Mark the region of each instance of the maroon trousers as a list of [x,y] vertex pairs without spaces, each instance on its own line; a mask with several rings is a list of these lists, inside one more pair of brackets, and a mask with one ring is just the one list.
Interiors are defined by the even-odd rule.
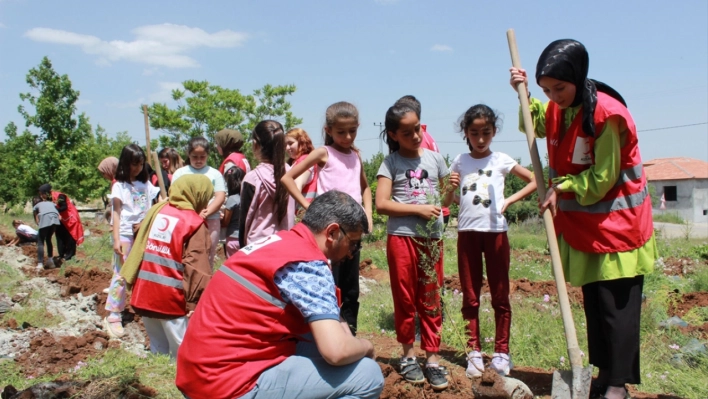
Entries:
[[483,270],[482,253],[486,264],[487,279],[491,296],[491,301],[495,314],[496,333],[494,352],[509,353],[509,344],[511,317],[511,307],[509,299],[509,276],[510,254],[508,239],[506,232],[491,232],[459,231],[457,249],[458,255],[458,267],[463,296],[462,313],[464,319],[468,321],[469,338],[467,346],[476,351],[481,351],[479,324],[479,301],[483,280]]
[[417,313],[420,322],[421,342],[421,349],[431,352],[438,352],[441,340],[440,335],[442,327],[442,312],[440,301],[439,289],[443,282],[443,245],[442,240],[431,240],[439,249],[439,258],[433,266],[429,265],[427,271],[421,267],[422,253],[426,259],[431,257],[430,250],[422,244],[426,239],[417,237],[397,236],[389,234],[387,240],[387,256],[394,307],[394,320],[398,343],[413,344],[415,340],[415,317]]

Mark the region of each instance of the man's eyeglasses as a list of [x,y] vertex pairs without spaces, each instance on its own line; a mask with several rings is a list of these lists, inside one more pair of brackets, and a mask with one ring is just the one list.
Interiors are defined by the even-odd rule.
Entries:
[[349,252],[352,256],[353,255],[360,251],[362,247],[362,245],[361,240],[353,240],[348,236],[347,232],[343,229],[341,225],[340,224],[339,228],[349,241]]

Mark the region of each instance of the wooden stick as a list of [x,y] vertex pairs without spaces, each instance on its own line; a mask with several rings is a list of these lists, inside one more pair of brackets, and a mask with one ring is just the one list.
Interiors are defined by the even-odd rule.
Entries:
[[[143,112],[144,116],[145,134],[146,138],[146,147],[147,161],[150,165],[152,162],[151,156],[150,135],[149,122],[148,113],[148,109],[147,105],[142,105]],[[152,166],[155,171],[159,169],[155,167],[160,164]]]
[[158,155],[156,152],[152,152],[152,156],[154,163],[158,166],[155,170],[157,174],[158,178],[159,188],[160,186],[160,192],[163,199],[167,198],[167,194],[162,173],[162,168],[161,168],[159,160]]
[[[569,355],[571,366],[582,366],[582,361],[566,286],[558,244],[551,212],[548,208],[543,214],[543,218],[551,255],[551,261],[556,284]],[[522,110],[524,125],[533,166],[535,179],[537,183],[537,190],[540,201],[544,201],[546,194],[546,188],[543,174],[543,170],[536,143],[533,122],[530,111],[528,93],[526,84],[521,83],[516,86]],[[520,69],[521,65],[513,29],[507,30],[507,36],[513,67]]]

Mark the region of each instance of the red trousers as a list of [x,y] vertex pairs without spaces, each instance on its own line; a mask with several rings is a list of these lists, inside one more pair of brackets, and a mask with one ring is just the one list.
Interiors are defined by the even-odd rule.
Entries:
[[482,252],[486,265],[487,279],[491,296],[491,301],[495,314],[496,333],[494,352],[509,353],[509,344],[511,317],[511,307],[509,299],[509,280],[510,250],[506,232],[497,233],[493,232],[459,231],[458,236],[458,267],[463,296],[462,314],[464,319],[468,321],[469,338],[468,345],[473,350],[481,350],[479,326],[479,299],[483,281],[483,271]]
[[397,341],[403,344],[413,344],[415,340],[415,317],[417,312],[420,323],[421,341],[421,349],[430,352],[438,352],[441,340],[440,335],[442,327],[442,313],[439,290],[443,282],[443,245],[442,240],[429,240],[439,248],[439,258],[435,264],[428,267],[427,274],[420,262],[431,258],[430,249],[422,244],[429,239],[417,237],[397,236],[389,234],[387,241],[387,256],[394,307],[394,320],[397,337]]

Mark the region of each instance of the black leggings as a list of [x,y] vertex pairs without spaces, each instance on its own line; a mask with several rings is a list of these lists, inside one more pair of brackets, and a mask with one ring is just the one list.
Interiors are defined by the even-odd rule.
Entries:
[[40,228],[38,233],[37,250],[37,258],[39,263],[43,263],[44,259],[44,246],[46,242],[48,259],[51,259],[53,255],[53,247],[51,239],[55,232],[55,225],[51,225],[43,228]]
[[76,242],[64,225],[62,224],[56,226],[56,237],[59,255],[59,256],[65,260],[69,260],[75,255],[76,251]]

